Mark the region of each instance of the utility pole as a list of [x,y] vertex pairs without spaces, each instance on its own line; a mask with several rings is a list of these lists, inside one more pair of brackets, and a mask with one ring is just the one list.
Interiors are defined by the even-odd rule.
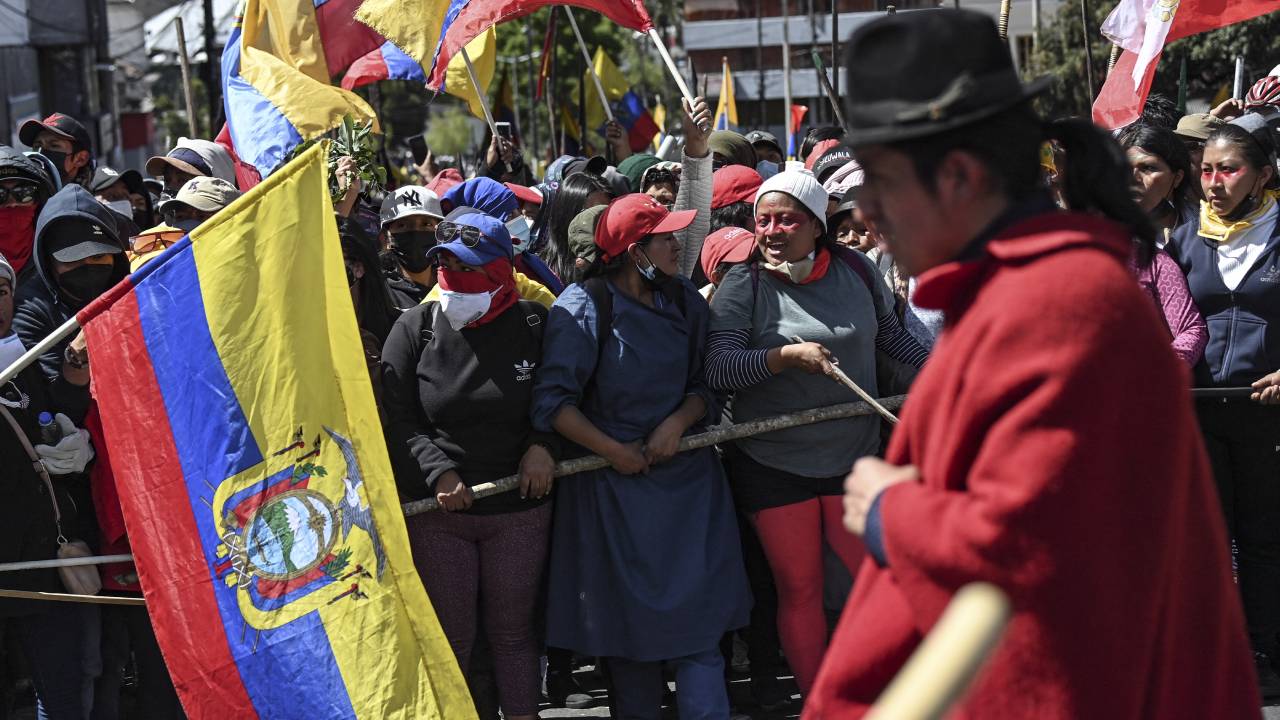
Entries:
[[216,125],[219,107],[219,92],[220,88],[219,57],[215,52],[215,31],[212,0],[203,0],[203,19],[204,45],[206,60],[204,71],[204,78],[208,108],[208,135],[211,139],[217,132]]

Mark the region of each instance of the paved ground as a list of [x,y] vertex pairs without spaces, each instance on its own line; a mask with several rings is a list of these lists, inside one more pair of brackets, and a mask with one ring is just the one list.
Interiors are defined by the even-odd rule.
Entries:
[[[779,678],[792,693],[791,705],[769,712],[762,711],[752,700],[747,675],[734,673],[730,685],[730,698],[735,712],[748,717],[752,720],[786,720],[798,718],[800,711],[799,694],[792,678],[788,676]],[[545,720],[560,718],[609,718],[607,693],[603,680],[595,671],[595,667],[585,667],[574,673],[579,683],[598,701],[594,707],[582,710],[552,708],[544,702],[538,715]],[[664,716],[673,719],[678,718],[675,707],[664,706]]]

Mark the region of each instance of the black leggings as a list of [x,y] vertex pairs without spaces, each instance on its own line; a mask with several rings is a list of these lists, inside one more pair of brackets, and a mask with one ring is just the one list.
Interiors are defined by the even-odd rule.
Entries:
[[1235,542],[1238,552],[1238,582],[1250,637],[1254,649],[1276,657],[1280,648],[1277,634],[1280,630],[1280,407],[1259,405],[1249,400],[1198,399],[1197,411],[1216,482],[1229,535]]

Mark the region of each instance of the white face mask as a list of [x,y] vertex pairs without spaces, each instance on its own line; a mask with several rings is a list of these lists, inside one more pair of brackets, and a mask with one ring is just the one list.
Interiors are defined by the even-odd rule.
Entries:
[[764,263],[766,269],[787,275],[794,283],[798,284],[807,279],[814,269],[816,255],[816,251],[811,253],[805,258],[792,262],[785,262],[775,265]]
[[495,293],[486,292],[474,293],[466,293],[440,289],[440,302],[441,310],[454,330],[460,330],[467,325],[483,317],[489,310]]
[[0,369],[5,369],[25,353],[26,349],[16,333],[11,332],[7,337],[0,338]]
[[131,202],[127,200],[116,200],[112,201],[100,200],[102,204],[114,212],[125,217],[132,219],[133,214],[133,210]]
[[511,237],[514,253],[519,254],[523,253],[527,248],[532,226],[528,218],[523,215],[518,215],[506,223],[506,227]]

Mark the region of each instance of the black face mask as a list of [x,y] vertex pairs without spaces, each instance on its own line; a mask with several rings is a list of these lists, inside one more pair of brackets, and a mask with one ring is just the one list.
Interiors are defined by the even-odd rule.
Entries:
[[350,265],[345,265],[344,267],[345,269],[347,282],[349,288],[356,286],[357,279]]
[[57,279],[60,287],[76,300],[86,303],[96,298],[109,288],[111,283],[111,277],[115,269],[114,263],[109,265],[95,264],[88,264],[79,266],[59,275]]
[[40,148],[39,153],[48,158],[54,165],[57,168],[63,182],[70,181],[66,176],[65,164],[69,154],[48,148]]
[[391,248],[401,266],[412,273],[420,273],[430,268],[430,262],[426,256],[427,251],[437,244],[434,232],[426,231],[406,231],[392,234],[390,238],[391,242]]

